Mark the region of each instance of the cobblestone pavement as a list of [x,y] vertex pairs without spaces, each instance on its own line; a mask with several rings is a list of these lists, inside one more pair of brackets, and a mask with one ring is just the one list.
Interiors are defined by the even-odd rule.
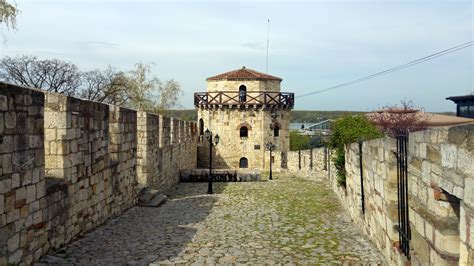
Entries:
[[207,183],[192,183],[180,184],[170,193],[168,202],[159,208],[133,207],[125,213],[56,252],[42,258],[42,262],[54,264],[145,264],[152,263],[156,265],[165,264],[322,264],[332,263],[349,265],[356,264],[385,264],[381,255],[369,241],[363,237],[351,222],[349,217],[343,210],[336,197],[325,183],[287,177],[281,177],[272,181],[240,183],[214,183],[215,195],[206,195]]

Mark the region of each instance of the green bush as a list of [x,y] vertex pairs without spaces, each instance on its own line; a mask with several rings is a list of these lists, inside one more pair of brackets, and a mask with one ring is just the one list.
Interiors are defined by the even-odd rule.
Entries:
[[304,150],[315,148],[323,147],[324,146],[324,142],[321,136],[301,135],[300,135],[298,131],[294,130],[290,131],[290,149],[291,151]]
[[336,155],[333,159],[337,171],[338,184],[345,187],[346,183],[345,160],[344,146],[350,143],[372,139],[383,137],[383,135],[375,126],[371,124],[365,116],[361,115],[354,116],[345,116],[337,120],[333,125],[332,130],[332,134],[329,141],[329,146],[334,149],[336,149]]
[[292,130],[291,132],[290,130],[290,150],[293,151],[309,149],[309,144],[311,139],[310,136],[305,135],[301,135],[297,132],[299,131]]
[[336,155],[333,159],[333,160],[336,170],[337,179],[338,185],[343,186],[345,187],[346,181],[345,161],[345,155],[344,148],[337,148],[336,151]]

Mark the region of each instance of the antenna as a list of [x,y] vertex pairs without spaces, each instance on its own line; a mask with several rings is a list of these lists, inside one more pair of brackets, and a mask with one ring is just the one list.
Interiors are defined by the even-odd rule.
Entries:
[[269,31],[270,21],[268,18],[267,31],[267,47],[266,62],[266,74],[268,74],[268,64],[269,48]]

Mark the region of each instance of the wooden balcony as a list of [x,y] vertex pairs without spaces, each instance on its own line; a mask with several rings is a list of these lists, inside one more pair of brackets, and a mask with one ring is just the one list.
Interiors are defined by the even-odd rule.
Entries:
[[249,106],[287,108],[293,109],[294,105],[294,93],[278,92],[247,91],[244,95],[239,95],[239,91],[220,91],[216,92],[200,92],[194,93],[194,105],[197,107],[201,107],[206,108],[228,106],[247,107]]

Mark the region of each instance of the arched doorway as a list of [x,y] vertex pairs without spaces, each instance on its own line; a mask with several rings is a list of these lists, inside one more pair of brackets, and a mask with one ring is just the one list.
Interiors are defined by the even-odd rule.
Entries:
[[275,125],[273,129],[274,133],[274,137],[279,137],[280,131],[280,129],[278,125]]
[[202,117],[199,121],[199,136],[205,135],[204,134],[204,123]]
[[248,136],[248,128],[246,126],[242,126],[240,129],[239,135],[240,133],[240,138],[247,138]]
[[248,159],[246,157],[242,157],[241,159],[240,157],[239,164],[239,168],[248,168]]

